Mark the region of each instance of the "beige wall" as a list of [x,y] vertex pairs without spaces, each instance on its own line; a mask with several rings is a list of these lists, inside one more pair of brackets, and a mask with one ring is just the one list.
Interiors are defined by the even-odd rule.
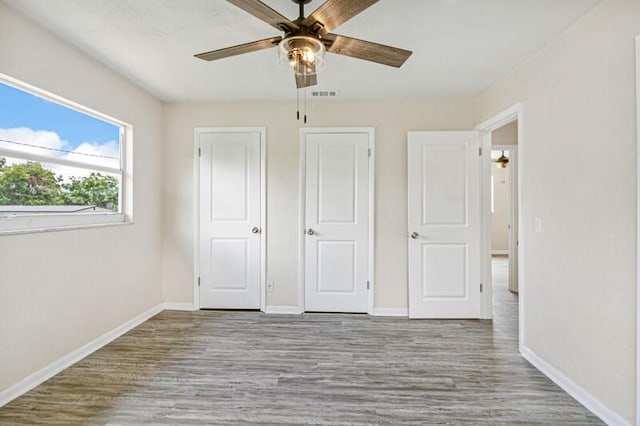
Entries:
[[[299,130],[301,123],[295,120],[295,102],[282,103],[243,103],[169,104],[165,109],[166,154],[165,169],[165,223],[163,284],[165,300],[173,302],[192,302],[193,273],[193,128],[200,126],[267,126],[267,278],[275,282],[274,291],[268,294],[267,304],[273,306],[298,306],[298,216]],[[458,100],[341,102],[337,100],[316,101],[309,113],[310,126],[373,126],[376,130],[376,175],[375,276],[376,280],[375,307],[407,308],[407,215],[406,134],[412,130],[465,130],[473,128],[475,121],[474,103],[469,99]]]
[[517,145],[518,131],[518,125],[517,121],[515,121],[510,123],[499,128],[492,132],[492,145]]
[[508,227],[509,221],[509,193],[510,189],[509,174],[510,170],[507,168],[500,168],[493,162],[491,166],[493,182],[493,203],[494,209],[491,219],[492,231],[491,235],[492,239],[492,252],[498,251],[503,252],[508,250],[509,246],[509,231]]
[[[523,118],[521,122],[523,137],[519,146],[523,162],[522,179],[523,246],[525,253],[524,287],[525,345],[611,409],[630,420],[634,418],[635,373],[635,262],[636,168],[635,69],[634,36],[640,33],[640,0],[606,0],[510,75],[500,80],[477,99],[478,121],[482,121],[518,102],[522,102]],[[534,233],[534,216],[543,220],[543,232]],[[613,162],[608,160],[610,153],[617,153]]]
[[37,27],[0,3],[0,72],[64,97],[132,124],[134,131],[134,225],[0,237],[0,392],[54,361],[161,302],[161,217],[160,191],[161,169],[161,104],[117,75]]

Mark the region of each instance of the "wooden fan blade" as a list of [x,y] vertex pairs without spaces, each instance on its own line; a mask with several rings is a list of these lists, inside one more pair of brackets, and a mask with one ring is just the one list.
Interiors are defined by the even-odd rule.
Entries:
[[276,46],[283,38],[278,36],[248,43],[211,51],[193,55],[197,58],[209,61],[211,61],[237,55],[265,49]]
[[376,43],[333,34],[328,34],[323,37],[323,40],[331,42],[331,45],[327,47],[327,51],[338,54],[400,68],[413,52],[407,50],[393,47]]
[[295,75],[296,85],[297,89],[314,86],[318,84],[317,78],[317,74],[309,74],[307,75]]
[[248,13],[276,28],[276,29],[290,33],[299,30],[299,26],[295,24],[285,17],[267,5],[258,0],[226,0],[230,3],[242,9]]
[[337,27],[366,9],[376,3],[379,0],[328,0],[324,3],[302,22],[303,25],[308,27],[315,31],[321,35],[328,33]]

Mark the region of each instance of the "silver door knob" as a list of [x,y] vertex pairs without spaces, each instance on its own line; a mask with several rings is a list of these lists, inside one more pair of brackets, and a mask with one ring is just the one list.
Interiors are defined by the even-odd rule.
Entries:
[[418,239],[419,235],[417,232],[414,232],[410,235],[412,239]]
[[307,234],[310,235],[314,235],[315,233],[316,232],[312,229],[310,227],[307,231]]
[[253,227],[251,231],[252,233],[256,234],[260,233],[260,228],[256,227]]

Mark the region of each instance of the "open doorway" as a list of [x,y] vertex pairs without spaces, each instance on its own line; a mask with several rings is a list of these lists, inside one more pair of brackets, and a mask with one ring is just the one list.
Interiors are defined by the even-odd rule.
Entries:
[[516,120],[496,129],[491,132],[491,263],[492,285],[492,313],[494,318],[516,329],[518,322],[518,243],[517,239],[518,219],[517,149],[518,145],[518,121]]
[[[521,177],[523,173],[526,144],[523,138],[523,113],[521,104],[516,104],[480,124],[475,128],[482,133],[482,152],[490,152],[494,149],[507,152],[510,157],[506,168],[509,172],[511,198],[509,202],[511,209],[509,236],[510,245],[506,265],[503,260],[502,271],[498,267],[496,272],[503,274],[502,292],[499,284],[494,292],[491,243],[492,238],[491,187],[492,166],[491,155],[483,155],[482,195],[483,199],[482,218],[483,238],[483,253],[482,257],[483,279],[488,284],[483,299],[483,318],[494,319],[494,326],[496,330],[502,329],[517,339],[518,348],[522,354],[526,338],[525,333],[525,302],[526,296],[525,269],[526,265],[524,252],[527,245],[517,227],[522,221],[522,186]],[[517,283],[517,295],[507,289],[510,281]],[[506,300],[508,304],[502,304],[503,309],[494,309],[494,303],[498,305]],[[508,136],[508,139],[501,140],[501,136]]]

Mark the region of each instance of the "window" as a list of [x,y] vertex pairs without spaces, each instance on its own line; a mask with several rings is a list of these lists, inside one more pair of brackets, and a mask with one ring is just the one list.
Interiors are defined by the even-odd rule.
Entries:
[[28,230],[125,222],[123,194],[125,136],[128,132],[128,126],[100,114],[11,80],[0,77],[0,233],[24,232]]

